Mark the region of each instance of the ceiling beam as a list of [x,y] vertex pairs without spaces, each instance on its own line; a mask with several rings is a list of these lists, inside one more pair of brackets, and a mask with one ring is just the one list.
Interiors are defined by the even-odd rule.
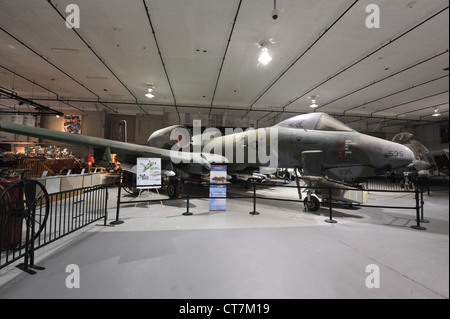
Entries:
[[[296,58],[293,63],[278,76],[269,86],[250,106],[248,112],[240,119],[244,119],[251,111],[254,105],[273,87],[290,69],[302,59],[304,55],[310,51],[332,28],[355,6],[359,0],[356,0],[328,27],[325,30],[306,50],[301,53],[299,57]],[[284,113],[285,106],[283,110]]]
[[423,97],[419,98],[406,102],[405,102],[398,104],[385,108],[372,112],[371,115],[378,113],[405,105],[416,102],[421,101],[426,99],[444,94],[446,94],[450,91],[448,89],[447,90],[437,93],[433,94]]
[[175,95],[174,90],[169,77],[165,62],[164,61],[159,44],[157,39],[156,34],[151,18],[149,8],[145,0],[143,0],[143,2],[146,12],[148,20],[149,23],[152,31],[153,36],[158,52],[166,77],[168,84],[170,88],[174,103],[174,106],[176,110],[178,116],[179,122],[180,125],[181,123],[181,119],[179,111],[177,105],[177,100]]
[[11,70],[8,68],[1,65],[0,64],[0,68],[2,68],[7,71],[11,73],[15,76],[17,76],[45,90],[56,96],[57,100],[62,103],[66,104],[68,106],[76,109],[80,111],[84,111],[81,109],[80,109],[61,100],[58,94],[34,81],[31,80],[22,75],[15,72],[16,71]]
[[[383,116],[373,116],[357,115],[338,113],[327,113],[330,115],[336,117],[354,118],[358,118],[357,122],[362,119],[380,119],[391,120],[389,119],[397,120],[405,122],[422,122],[418,119],[399,119],[395,117]],[[209,109],[209,106],[178,104],[178,108],[188,108],[192,109],[205,110]],[[249,112],[245,109],[230,109],[229,107],[221,106],[213,108],[216,110],[230,111],[237,112]],[[282,114],[295,115],[307,114],[307,112],[286,111],[276,115],[268,120],[269,121],[273,120],[277,116]],[[153,107],[172,107],[173,105],[166,104],[152,103],[143,103],[144,106]],[[262,118],[264,118],[276,112],[277,111],[258,109],[254,109],[250,112],[261,113],[269,113]],[[91,103],[89,104],[96,103],[96,101],[90,100],[75,100],[67,99],[64,101],[71,102],[77,102],[86,104]],[[112,104],[125,105],[134,105],[134,102],[118,102],[110,101],[106,103]],[[35,98],[32,100],[41,101],[54,101],[54,99],[48,98]],[[436,121],[422,121],[429,123],[436,123]]]
[[376,53],[394,43],[403,37],[444,12],[450,7],[448,6],[422,21],[416,25],[391,39],[390,39],[384,44],[378,47],[374,50],[368,54],[352,63],[338,72],[333,75],[328,77],[324,80],[307,91],[303,93],[294,99],[290,101],[283,107],[283,111],[289,106],[309,93],[315,90],[324,84],[330,81],[353,67],[358,64],[372,56]]
[[104,103],[100,101],[100,97],[98,95],[88,88],[82,83],[69,74],[65,71],[38,52],[9,32],[2,27],[0,25],[0,30],[5,33],[23,46],[25,47],[40,58],[42,59],[53,67],[55,68],[70,79],[85,89],[96,97],[98,102],[99,103],[103,105],[107,108],[109,108],[107,106],[103,104]]
[[[39,115],[51,115],[64,116],[64,113],[58,111],[50,108],[41,104],[37,103],[33,101],[19,96],[17,93],[0,88],[0,96],[4,96],[10,99],[13,99],[19,101],[19,103],[26,104],[32,106],[37,110]],[[20,112],[23,114],[36,114],[36,112]]]
[[[441,56],[445,54],[448,54],[449,50],[445,49],[444,51],[436,54],[432,56],[415,63],[414,64],[400,70],[382,78],[374,81],[359,88],[343,95],[335,99],[334,99],[327,103],[323,104],[316,109],[320,109],[342,99],[359,92],[370,87],[400,74],[423,64]],[[345,111],[344,112],[344,113],[351,110],[353,109],[349,109]]]
[[240,11],[242,3],[242,0],[240,0],[234,20],[232,26],[225,51],[221,64],[215,86],[211,101],[210,109],[208,117],[210,118],[211,116],[212,111],[213,107],[213,104],[218,86],[220,79],[222,71],[226,58],[231,41],[234,31],[235,27]]
[[[343,111],[344,115],[348,112],[367,105],[384,99],[416,88],[420,87],[445,78],[449,76],[448,73],[447,75],[441,76],[437,78],[415,85],[413,85],[409,87],[381,97],[375,99],[364,103],[359,105]],[[379,110],[381,111],[386,110],[392,108],[390,107],[385,109]],[[402,105],[397,105],[400,106],[405,104],[400,104]],[[410,102],[405,102],[408,103]]]
[[[148,114],[146,110],[144,110],[138,102],[137,98],[134,94],[123,82],[109,66],[105,63],[104,59],[99,56],[92,47],[76,30],[75,28],[72,28],[72,30],[87,47],[97,58],[105,67],[116,79],[129,93],[135,100],[135,104],[146,114]],[[47,0],[47,1],[51,6],[66,23],[66,18],[57,8],[52,2],[52,0]]]

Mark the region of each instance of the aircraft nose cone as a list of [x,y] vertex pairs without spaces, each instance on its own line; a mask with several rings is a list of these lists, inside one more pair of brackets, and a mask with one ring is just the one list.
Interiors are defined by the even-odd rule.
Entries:
[[405,161],[409,162],[408,163],[407,165],[408,165],[414,162],[415,160],[415,155],[413,151],[411,149],[407,148],[406,147],[406,152],[405,150],[406,156]]
[[386,159],[385,163],[385,167],[390,167],[390,169],[394,169],[407,167],[413,163],[415,159],[415,155],[413,151],[407,147],[402,145],[395,145],[391,144],[391,146],[386,149],[385,154]]

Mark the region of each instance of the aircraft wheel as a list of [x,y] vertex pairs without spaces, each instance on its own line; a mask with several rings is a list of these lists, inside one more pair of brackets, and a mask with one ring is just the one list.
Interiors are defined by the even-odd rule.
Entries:
[[352,209],[353,208],[353,204],[351,203],[346,203],[344,206],[345,209]]
[[306,198],[304,202],[305,208],[307,208],[308,211],[316,211],[320,208],[320,204],[319,200],[315,196],[311,196],[309,201],[307,198]]
[[174,199],[178,198],[178,197],[181,192],[181,187],[179,183],[175,183],[171,182],[173,183],[169,183],[167,187],[167,192],[170,199]]

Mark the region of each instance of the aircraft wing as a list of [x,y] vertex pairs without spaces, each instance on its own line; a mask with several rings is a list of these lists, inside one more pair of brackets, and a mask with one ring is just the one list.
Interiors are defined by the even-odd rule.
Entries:
[[111,152],[139,157],[155,157],[178,163],[191,163],[200,164],[205,168],[209,170],[211,163],[222,164],[228,163],[227,159],[221,156],[189,152],[180,152],[154,147],[140,145],[116,141],[100,138],[73,134],[46,129],[14,124],[0,121],[0,130],[11,133],[71,144],[93,148],[97,155],[103,153],[100,159],[109,160]]

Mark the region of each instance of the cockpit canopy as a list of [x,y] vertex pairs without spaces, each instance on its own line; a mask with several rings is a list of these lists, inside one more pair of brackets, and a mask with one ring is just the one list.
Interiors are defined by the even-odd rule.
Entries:
[[393,143],[394,142],[401,144],[407,144],[412,142],[415,138],[413,134],[405,132],[397,134],[393,139]]
[[302,129],[309,130],[332,131],[353,131],[351,128],[327,114],[325,113],[310,113],[293,117],[278,124],[277,126]]

